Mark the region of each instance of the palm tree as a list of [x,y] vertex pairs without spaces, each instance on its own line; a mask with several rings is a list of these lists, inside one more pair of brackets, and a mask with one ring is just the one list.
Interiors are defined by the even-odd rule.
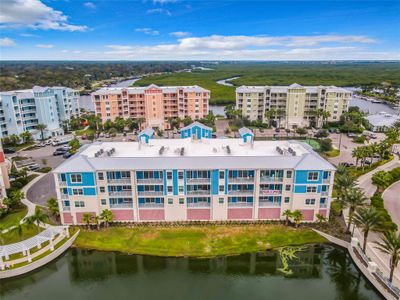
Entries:
[[99,215],[98,214],[95,218],[97,229],[98,230],[100,230],[100,224],[102,220],[102,217]]
[[292,213],[290,209],[287,209],[281,214],[286,217],[285,220],[285,225],[288,226],[289,222],[289,218],[293,217],[292,216]]
[[276,109],[273,108],[269,109],[269,110],[265,112],[264,116],[268,119],[268,126],[270,127],[272,122],[271,121],[273,120],[277,113]]
[[322,215],[318,213],[319,214],[316,214],[317,221],[319,224],[323,223],[327,221],[327,218]]
[[372,175],[372,183],[378,187],[378,191],[381,192],[387,187],[388,187],[391,182],[393,179],[392,175],[388,172],[382,170],[377,172]]
[[109,223],[113,221],[113,215],[112,211],[111,211],[107,209],[106,209],[102,211],[101,216],[101,217],[105,223],[107,229],[109,227]]
[[45,222],[48,218],[48,215],[44,213],[40,207],[36,206],[34,214],[28,217],[27,216],[26,222],[31,225],[36,223],[37,227],[38,233],[40,232],[40,224]]
[[340,175],[340,174],[335,177],[335,185],[337,194],[337,198],[339,201],[340,202],[343,198],[346,191],[347,190],[356,186],[355,181],[353,177],[346,174]]
[[355,158],[356,158],[356,168],[358,165],[358,161],[362,159],[364,154],[362,150],[362,147],[357,147],[353,149],[352,153],[352,157]]
[[295,226],[296,228],[299,227],[300,223],[304,218],[304,217],[303,213],[299,210],[296,210],[292,212],[291,216],[293,219],[295,223]]
[[146,122],[145,121],[145,118],[143,117],[139,117],[137,120],[138,126],[140,131],[141,129],[142,131],[142,125],[141,127],[142,123]]
[[42,124],[38,124],[37,126],[36,124],[36,129],[40,131],[41,133],[41,139],[43,142],[44,138],[44,131],[47,127],[46,125]]
[[322,111],[321,117],[322,115],[322,121],[323,125],[325,124],[327,120],[331,115],[332,114],[328,111]]
[[23,143],[27,143],[31,141],[32,139],[32,135],[29,131],[25,131],[21,133],[20,136],[23,142]]
[[396,232],[394,231],[389,231],[384,233],[383,233],[381,242],[373,242],[377,245],[376,248],[387,254],[391,256],[390,263],[390,273],[389,280],[391,283],[393,279],[393,275],[394,271],[398,264],[400,259],[400,234],[396,236]]
[[47,205],[51,214],[57,218],[59,215],[59,206],[57,200],[54,198],[52,197],[47,200]]
[[357,209],[365,205],[365,201],[367,200],[364,193],[358,188],[351,188],[346,190],[344,194],[342,199],[339,200],[343,208],[347,208],[349,209],[348,218],[348,222],[347,231],[349,234],[351,224],[352,224],[354,213]]
[[22,240],[23,234],[23,228],[21,223],[18,223],[17,228],[17,232],[20,239],[21,240]]
[[365,254],[366,248],[368,235],[370,231],[379,231],[382,225],[382,216],[380,212],[375,209],[377,208],[371,207],[367,208],[361,208],[357,210],[354,216],[354,224],[361,229],[364,235],[363,247],[362,248],[362,249]]
[[90,228],[90,223],[91,223],[93,219],[93,215],[90,213],[84,213],[83,216],[83,222],[86,223],[88,231]]
[[319,123],[320,125],[320,119],[323,115],[324,110],[322,109],[318,109],[314,111],[312,111],[312,113],[316,118],[317,122],[318,123],[316,124],[318,129],[320,127]]

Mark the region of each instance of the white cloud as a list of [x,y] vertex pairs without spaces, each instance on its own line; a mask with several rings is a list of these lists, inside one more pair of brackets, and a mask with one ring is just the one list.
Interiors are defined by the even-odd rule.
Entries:
[[54,47],[54,45],[50,44],[37,44],[36,47],[41,48],[49,49]]
[[159,31],[151,29],[152,28],[139,28],[135,29],[136,32],[140,32],[148,35],[154,35],[152,36],[159,35]]
[[169,3],[175,3],[179,1],[176,0],[153,0],[153,3],[156,4],[161,4],[161,5]]
[[1,27],[13,28],[26,27],[35,29],[69,31],[83,31],[88,30],[86,26],[75,25],[68,23],[68,16],[64,15],[62,11],[57,11],[38,0],[2,0],[2,7],[0,11],[0,21]]
[[16,46],[16,43],[11,39],[6,37],[4,38],[0,38],[0,46],[3,47],[11,47]]
[[96,5],[92,2],[85,2],[83,5],[87,8],[92,9],[96,9]]
[[180,38],[185,37],[190,35],[190,33],[188,32],[181,31],[177,31],[175,32],[170,32],[169,35]]
[[20,33],[22,34],[18,34],[22,37],[36,37],[38,36],[33,34],[27,33]]
[[165,14],[169,16],[173,15],[172,14],[169,10],[161,8],[156,8],[152,9],[148,9],[147,12],[148,14],[152,14],[156,13]]

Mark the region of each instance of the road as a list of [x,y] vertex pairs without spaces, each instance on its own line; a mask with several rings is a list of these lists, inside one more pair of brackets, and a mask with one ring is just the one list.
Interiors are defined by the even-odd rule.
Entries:
[[400,233],[400,181],[397,181],[397,182],[393,184],[388,188],[386,189],[382,195],[382,196],[384,200],[384,205],[385,207],[388,211],[391,216],[393,221],[397,224],[398,228],[398,233]]

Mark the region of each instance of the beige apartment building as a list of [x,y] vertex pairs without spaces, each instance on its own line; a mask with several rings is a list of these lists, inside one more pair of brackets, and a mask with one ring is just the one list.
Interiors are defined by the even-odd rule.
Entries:
[[247,117],[252,121],[260,120],[264,122],[268,122],[268,118],[265,113],[269,111],[275,112],[272,117],[274,126],[288,128],[295,128],[309,126],[320,127],[322,123],[322,118],[316,118],[316,111],[321,110],[329,112],[329,116],[326,120],[330,122],[339,121],[342,114],[348,110],[349,101],[352,96],[352,92],[343,88],[332,86],[302,86],[295,83],[289,86],[241,86],[236,89],[236,109],[240,110],[243,116]]
[[145,122],[142,127],[147,127],[163,129],[169,129],[168,118],[184,118],[188,116],[195,120],[205,117],[209,111],[209,105],[210,91],[196,85],[192,86],[174,86],[160,87],[153,84],[146,87],[134,87],[122,88],[118,87],[112,88],[103,88],[91,94],[92,100],[95,106],[96,115],[100,116],[103,122],[109,120],[113,121],[117,117],[138,119],[139,118],[144,118]]

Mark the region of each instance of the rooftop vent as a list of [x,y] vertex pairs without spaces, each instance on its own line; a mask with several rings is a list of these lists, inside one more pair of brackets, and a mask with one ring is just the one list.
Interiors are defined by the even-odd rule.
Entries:
[[276,150],[277,152],[282,155],[284,154],[284,150],[278,146],[277,145]]
[[159,150],[159,155],[162,155],[164,152],[165,151],[165,147],[163,145]]
[[180,155],[183,156],[184,156],[184,152],[185,148],[183,146],[180,150]]
[[227,145],[226,148],[228,154],[231,154],[231,150],[229,145]]
[[296,156],[296,151],[294,150],[290,147],[289,146],[288,151],[292,156]]

